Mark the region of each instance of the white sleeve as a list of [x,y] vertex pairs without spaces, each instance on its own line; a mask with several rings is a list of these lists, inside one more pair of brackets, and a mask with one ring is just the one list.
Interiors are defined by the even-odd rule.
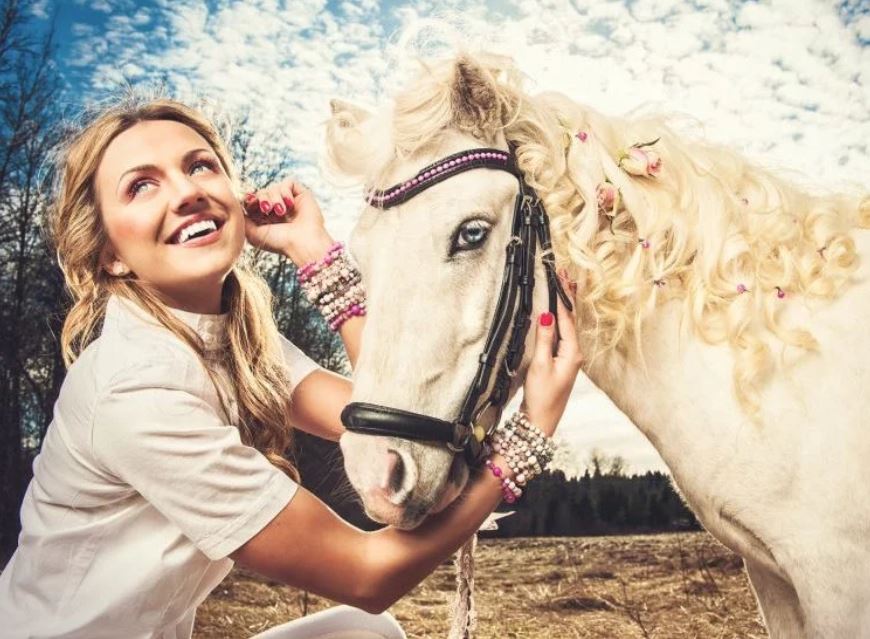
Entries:
[[227,556],[254,536],[288,504],[299,485],[269,462],[263,454],[241,442],[238,428],[222,421],[203,389],[205,374],[194,369],[196,362],[184,363],[176,360],[149,364],[117,375],[99,397],[93,413],[92,442],[94,455],[108,471],[137,491],[178,528],[210,559],[216,560]]
[[320,368],[317,364],[295,345],[285,337],[279,334],[285,364],[288,369],[291,382],[294,388],[310,373]]

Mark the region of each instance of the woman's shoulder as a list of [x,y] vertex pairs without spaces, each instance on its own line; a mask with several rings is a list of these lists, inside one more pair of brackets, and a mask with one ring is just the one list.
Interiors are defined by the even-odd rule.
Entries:
[[83,385],[89,386],[93,395],[99,395],[117,386],[131,383],[158,384],[184,383],[193,377],[200,378],[198,372],[201,367],[198,363],[194,352],[182,342],[162,338],[156,331],[147,337],[137,330],[129,334],[104,333],[90,343],[68,369],[64,385],[76,387],[83,392]]

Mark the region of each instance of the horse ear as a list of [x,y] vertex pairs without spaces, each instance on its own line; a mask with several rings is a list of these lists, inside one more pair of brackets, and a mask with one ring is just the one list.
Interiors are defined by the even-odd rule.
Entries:
[[366,136],[362,128],[371,118],[371,113],[362,107],[339,99],[330,100],[331,117],[327,123],[326,134],[327,159],[330,167],[340,173],[351,176],[363,176],[369,167],[367,161],[368,156],[366,144]]
[[371,117],[371,113],[362,107],[346,101],[334,97],[330,102],[331,115],[335,118],[337,116],[353,121],[354,124],[360,124]]
[[455,63],[452,90],[452,106],[455,126],[485,141],[493,141],[497,132],[503,125],[503,112],[504,102],[500,95],[497,80],[484,68],[469,58],[462,55]]

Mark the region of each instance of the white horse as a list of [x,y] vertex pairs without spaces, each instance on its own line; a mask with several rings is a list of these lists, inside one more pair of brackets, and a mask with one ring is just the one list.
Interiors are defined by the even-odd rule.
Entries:
[[[605,117],[560,95],[526,96],[509,60],[467,55],[428,65],[413,85],[398,95],[392,108],[375,115],[336,100],[327,135],[328,154],[334,168],[374,189],[401,182],[440,157],[474,147],[516,145],[519,165],[550,214],[556,263],[578,282],[578,327],[590,377],[642,431],[663,457],[685,499],[708,531],[742,557],[772,638],[870,637],[870,275],[870,201],[857,196],[810,194],[752,165],[732,151],[678,136],[661,118],[625,120]],[[387,211],[365,207],[352,235],[351,249],[361,268],[368,297],[368,315],[355,376],[354,399],[453,420],[472,379],[495,306],[517,183],[508,173],[481,169],[462,173]],[[349,433],[341,439],[347,473],[372,518],[411,528],[456,498],[469,474],[464,462],[441,445]],[[535,314],[546,308],[546,287],[535,290]],[[544,278],[538,255],[538,283]]]

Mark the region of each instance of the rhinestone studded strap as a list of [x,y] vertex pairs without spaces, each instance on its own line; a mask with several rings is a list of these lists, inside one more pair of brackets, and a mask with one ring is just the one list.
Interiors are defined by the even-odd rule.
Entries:
[[488,148],[480,148],[464,151],[451,155],[423,168],[412,178],[383,190],[370,190],[366,198],[370,205],[382,209],[387,209],[406,202],[422,191],[457,174],[475,168],[492,168],[507,171],[519,176],[519,172],[513,161],[513,156],[506,151]]

